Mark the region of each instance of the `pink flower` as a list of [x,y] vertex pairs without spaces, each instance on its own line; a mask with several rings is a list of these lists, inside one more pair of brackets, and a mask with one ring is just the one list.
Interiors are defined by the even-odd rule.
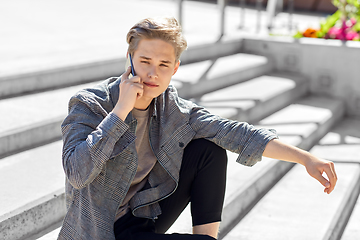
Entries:
[[358,33],[354,31],[349,31],[346,35],[346,40],[356,40],[360,39],[360,37],[359,33]]
[[329,29],[329,30],[326,37],[331,39],[348,40],[358,40],[360,37],[359,33],[358,33],[354,31],[349,28],[345,28],[333,27]]
[[355,18],[352,18],[349,20],[351,24],[351,27],[355,25],[357,22]]
[[330,28],[327,34],[328,34],[328,38],[333,39],[341,39],[342,31],[342,29],[338,27],[334,27]]

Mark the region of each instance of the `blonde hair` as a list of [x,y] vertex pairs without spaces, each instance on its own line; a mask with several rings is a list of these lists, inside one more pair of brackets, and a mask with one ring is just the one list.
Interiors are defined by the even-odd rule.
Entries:
[[172,45],[174,49],[175,53],[175,57],[176,63],[180,58],[181,53],[187,48],[187,42],[183,36],[181,27],[177,20],[173,17],[163,17],[159,18],[147,18],[142,20],[133,26],[129,31],[127,35],[127,43],[129,44],[128,51],[132,55],[136,50],[141,39],[159,39],[164,41]]

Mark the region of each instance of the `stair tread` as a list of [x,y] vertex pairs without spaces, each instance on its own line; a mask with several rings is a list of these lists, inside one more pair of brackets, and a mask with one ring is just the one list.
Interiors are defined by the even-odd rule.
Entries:
[[[356,119],[346,118],[337,124],[337,126],[327,133],[312,150],[314,154],[320,157],[334,161],[338,163],[360,163],[360,120]],[[358,197],[355,207],[346,226],[343,234],[341,240],[350,240],[358,238],[360,231],[360,198]]]
[[360,235],[360,196],[357,200],[357,202],[347,225],[341,238],[341,240],[352,240],[357,239]]
[[[281,139],[284,141],[292,141],[292,144],[297,144],[302,139],[307,136],[322,123],[332,116],[341,108],[342,102],[338,100],[325,97],[310,96],[305,98],[304,98],[293,104],[288,107],[284,108],[259,122],[259,125],[275,129],[279,135],[282,135]],[[306,109],[306,114],[302,114],[304,109]]]
[[53,143],[4,158],[5,159],[0,160],[0,188],[2,192],[0,196],[0,216],[7,214],[23,206],[55,191],[64,187],[65,177],[62,167],[61,154],[62,144],[61,140]]
[[209,109],[210,111],[228,118],[234,118],[239,111],[246,111],[260,103],[268,100],[288,91],[296,89],[301,84],[305,84],[306,80],[302,77],[295,74],[283,73],[270,73],[272,74],[263,75],[246,82],[241,83],[206,94],[196,99],[197,103]]
[[[328,230],[330,224],[337,212],[340,204],[344,199],[346,194],[349,190],[349,186],[353,183],[360,172],[360,166],[356,163],[341,161],[341,155],[337,148],[338,143],[342,146],[341,153],[347,152],[346,156],[360,160],[359,153],[354,151],[353,148],[360,149],[360,132],[359,134],[360,121],[352,119],[344,119],[321,139],[318,144],[311,149],[312,153],[322,158],[328,159],[327,156],[335,156],[335,158],[329,159],[337,161],[336,166],[337,174],[339,179],[334,192],[329,195],[322,194],[322,186],[313,179],[308,176],[304,168],[299,165],[293,169],[250,211],[248,215],[237,224],[226,236],[223,240],[242,239],[251,236],[251,239],[263,239],[265,231],[268,239],[322,239]],[[350,235],[358,230],[359,221],[354,210],[354,216],[349,222],[348,230]],[[284,120],[297,121],[296,117],[288,113],[286,115],[278,114],[279,118],[283,118]],[[303,116],[307,118],[312,117],[318,122],[323,122],[314,115],[320,111],[312,109],[313,113]],[[350,137],[351,142],[356,144],[342,145],[344,138]],[[272,116],[262,121],[268,123],[276,123],[275,119]],[[290,129],[297,131],[296,125],[292,125]],[[262,231],[257,231],[256,226],[262,226]],[[283,112],[287,112],[285,108]],[[283,226],[280,230],[279,226]],[[303,231],[306,227],[307,231]]]
[[46,121],[63,116],[65,117],[67,113],[67,106],[71,96],[75,94],[78,90],[93,86],[97,83],[90,83],[46,92],[45,92],[5,99],[0,101],[0,112],[8,113],[6,118],[0,118],[0,133],[3,134],[10,131]]
[[199,96],[213,91],[255,78],[271,71],[272,69],[272,64],[267,57],[256,55],[241,53],[235,54],[208,60],[201,61],[181,66],[177,72],[173,77],[171,81],[171,84],[178,88],[179,95],[185,98],[190,98]]
[[249,81],[233,85],[229,87],[212,92],[203,96],[199,100],[203,103],[209,102],[213,102],[222,101],[218,104],[220,104],[224,101],[238,100],[263,101],[268,99],[274,95],[281,93],[285,89],[290,89],[295,87],[299,82],[304,81],[304,78],[298,74],[282,72],[273,72],[268,74],[257,77]]
[[209,80],[214,78],[223,77],[229,74],[234,73],[240,72],[249,68],[256,66],[262,65],[268,63],[268,59],[263,56],[250,54],[240,53],[231,55],[222,57],[220,57],[215,59],[198,62],[190,64],[182,65],[181,66],[173,77],[172,81],[176,84],[175,82],[196,83],[196,82]]
[[[337,169],[339,180],[337,184],[336,191],[330,195],[323,194],[323,187],[308,176],[304,168],[299,165],[295,166],[249,213],[223,240],[240,239],[263,239],[266,232],[266,239],[322,239],[328,229],[331,221],[336,213],[337,208],[340,204],[345,193],[353,179],[354,175],[360,170],[359,166],[355,164],[337,164]],[[261,225],[261,231],[258,230]]]
[[52,231],[39,238],[36,239],[39,240],[56,240],[58,238],[58,234],[59,234],[61,228],[59,227]]
[[348,118],[343,120],[339,122],[337,126],[326,134],[324,138],[322,138],[318,145],[315,146],[312,150],[315,154],[323,158],[338,162],[356,162],[360,163],[360,120],[356,119],[352,119]]

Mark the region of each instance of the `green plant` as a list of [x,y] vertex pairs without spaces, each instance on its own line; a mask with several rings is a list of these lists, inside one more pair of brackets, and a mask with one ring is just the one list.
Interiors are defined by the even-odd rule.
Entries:
[[345,40],[355,40],[360,41],[360,0],[332,0],[332,2],[338,9],[335,13],[327,17],[325,21],[320,23],[320,29],[317,30],[313,29],[307,29],[303,32],[297,32],[294,36],[294,38],[309,37],[325,38]]

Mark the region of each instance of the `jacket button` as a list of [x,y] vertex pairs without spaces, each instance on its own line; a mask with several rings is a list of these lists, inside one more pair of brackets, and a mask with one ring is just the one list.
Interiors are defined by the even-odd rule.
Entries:
[[179,142],[179,147],[183,148],[184,147],[184,143],[183,142]]

